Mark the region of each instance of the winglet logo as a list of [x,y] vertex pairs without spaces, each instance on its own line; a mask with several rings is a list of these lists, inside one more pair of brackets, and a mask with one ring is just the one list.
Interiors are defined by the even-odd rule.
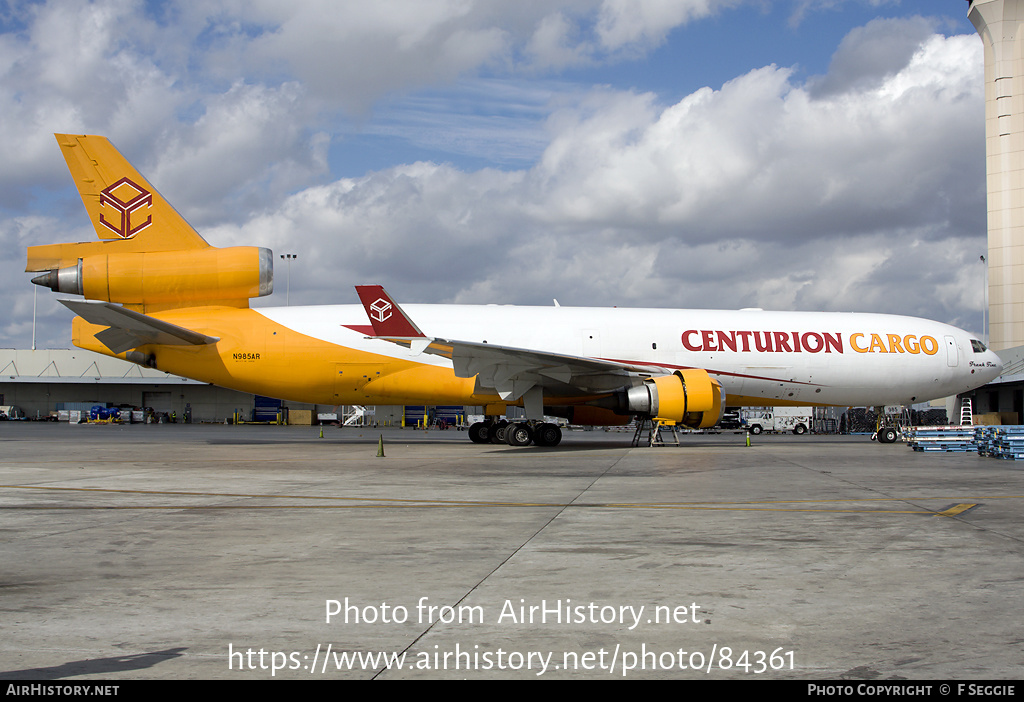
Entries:
[[133,227],[132,222],[133,213],[143,207],[151,208],[153,199],[152,194],[126,177],[105,188],[100,194],[100,207],[111,206],[120,216],[120,222],[116,225],[105,219],[104,215],[100,213],[100,223],[109,229],[120,238],[125,239],[133,238],[137,234],[152,224],[152,215],[147,216],[146,221]]
[[370,313],[373,319],[379,322],[383,322],[389,319],[392,315],[392,304],[388,301],[382,298],[379,298],[370,305]]

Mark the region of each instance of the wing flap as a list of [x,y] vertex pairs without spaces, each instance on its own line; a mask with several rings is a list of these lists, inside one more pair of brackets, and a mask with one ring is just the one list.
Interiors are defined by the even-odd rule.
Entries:
[[665,373],[665,369],[649,366],[483,343],[441,339],[433,339],[426,352],[433,353],[435,348],[449,348],[455,374],[459,377],[470,378],[476,376],[480,388],[494,388],[502,398],[511,401],[517,400],[533,387],[555,390],[562,394],[572,390],[581,394],[604,393],[632,384],[632,379],[641,375],[659,375]]

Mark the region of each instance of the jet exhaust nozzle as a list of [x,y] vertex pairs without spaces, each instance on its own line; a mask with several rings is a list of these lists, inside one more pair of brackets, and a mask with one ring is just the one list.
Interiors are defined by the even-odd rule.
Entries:
[[77,265],[67,267],[59,269],[52,269],[32,279],[32,283],[48,288],[55,292],[78,294],[83,294],[81,285],[82,277],[82,259],[79,259]]

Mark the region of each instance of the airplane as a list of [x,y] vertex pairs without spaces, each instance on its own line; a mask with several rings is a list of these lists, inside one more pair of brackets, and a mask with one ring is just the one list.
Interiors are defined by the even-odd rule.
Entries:
[[[99,240],[28,247],[26,271],[39,273],[32,282],[83,298],[59,300],[77,315],[72,322],[73,343],[81,348],[239,391],[306,403],[375,405],[430,404],[483,406],[486,419],[469,427],[473,442],[552,446],[561,442],[561,428],[544,417],[561,417],[576,425],[625,425],[638,418],[696,428],[712,428],[728,406],[800,405],[837,406],[906,405],[967,392],[1000,376],[1003,364],[999,356],[965,331],[946,324],[913,317],[863,313],[788,312],[760,310],[687,310],[495,305],[399,304],[379,285],[356,285],[360,304],[251,308],[250,300],[273,292],[273,253],[255,245],[221,248],[210,246],[105,137],[57,133],[56,137]],[[526,421],[505,420],[509,406],[524,407]],[[879,442],[892,443],[897,434],[880,430]]]

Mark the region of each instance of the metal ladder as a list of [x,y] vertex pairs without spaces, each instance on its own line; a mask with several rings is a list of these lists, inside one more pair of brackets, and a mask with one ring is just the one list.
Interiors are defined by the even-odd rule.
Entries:
[[960,421],[960,426],[973,426],[973,421],[972,400],[969,398],[964,398],[961,400]]
[[643,418],[638,421],[637,426],[632,442],[632,447],[637,447],[643,439],[642,435],[645,429],[648,433],[646,441],[648,447],[664,446],[671,445],[663,439],[662,431],[671,432],[673,445],[680,446],[679,439],[677,434],[675,424],[666,424],[662,426],[663,423],[658,420],[647,418]]

